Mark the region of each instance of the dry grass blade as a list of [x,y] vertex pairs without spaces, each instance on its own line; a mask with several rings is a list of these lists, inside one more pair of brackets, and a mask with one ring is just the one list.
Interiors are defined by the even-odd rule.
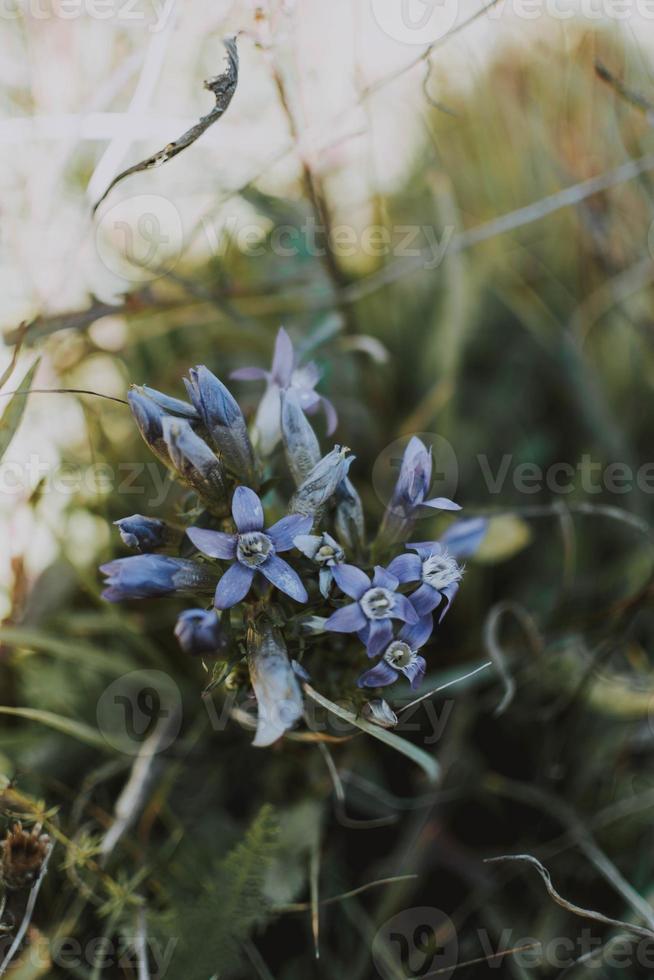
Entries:
[[21,924],[7,953],[4,959],[0,965],[0,977],[5,976],[9,966],[21,945],[29,927],[31,922],[39,892],[43,881],[46,874],[51,855],[54,848],[54,843],[51,843],[44,859],[39,875],[31,889]]
[[[385,885],[418,878],[418,874],[408,874],[385,878],[370,882],[351,890],[329,898],[321,900],[318,904],[322,906],[334,904],[356,896],[374,888]],[[310,910],[312,906],[310,902],[304,902],[300,903],[293,903],[281,906],[275,906],[274,912],[302,912]]]
[[505,689],[503,697],[495,711],[496,716],[502,715],[510,705],[516,693],[516,684],[506,665],[506,659],[498,638],[499,626],[502,617],[506,614],[510,614],[516,619],[523,629],[533,649],[540,650],[542,646],[538,633],[532,618],[521,606],[512,602],[502,602],[493,607],[486,618],[484,626],[484,644],[502,680]]
[[493,863],[513,861],[521,861],[526,862],[534,866],[540,875],[551,898],[561,907],[575,915],[609,926],[627,931],[642,938],[654,939],[654,931],[626,922],[606,916],[602,913],[580,907],[566,900],[557,892],[552,883],[549,871],[532,855],[524,854],[504,855],[486,859],[483,863]]
[[222,116],[229,106],[237,87],[239,62],[235,36],[223,40],[227,51],[228,63],[227,69],[220,75],[205,81],[204,87],[214,94],[216,101],[215,105],[210,112],[201,117],[199,121],[179,137],[146,159],[120,172],[111,182],[93,207],[93,214],[114,188],[126,177],[161,166],[196,142],[201,135]]
[[638,93],[630,89],[600,61],[596,61],[595,66],[595,71],[598,77],[612,87],[622,99],[636,108],[644,112],[647,118],[650,123],[654,122],[654,104]]

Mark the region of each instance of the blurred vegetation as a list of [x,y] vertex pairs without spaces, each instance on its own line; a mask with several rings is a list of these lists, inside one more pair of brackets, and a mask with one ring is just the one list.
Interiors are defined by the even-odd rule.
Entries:
[[[456,496],[467,514],[493,515],[493,530],[429,653],[425,692],[494,656],[501,666],[431,699],[445,730],[429,748],[439,759],[443,778],[434,792],[406,759],[366,736],[321,746],[288,738],[268,752],[250,748],[250,734],[233,721],[215,731],[206,703],[220,713],[229,694],[221,684],[202,697],[210,676],[201,662],[184,657],[171,632],[181,604],[170,600],[111,608],[100,600],[96,563],[123,553],[116,534],[100,530],[135,510],[173,519],[181,502],[171,491],[162,507],[147,506],[157,489],[147,468],[128,486],[70,496],[61,525],[61,556],[30,589],[17,561],[14,612],[0,629],[0,674],[3,705],[20,713],[4,716],[0,733],[5,822],[42,823],[55,845],[27,941],[11,977],[138,977],[135,952],[121,964],[62,966],[47,960],[62,935],[87,943],[97,936],[138,949],[138,935],[176,940],[169,977],[208,980],[210,976],[367,979],[378,975],[371,961],[371,940],[383,923],[400,911],[429,905],[449,914],[457,930],[460,962],[489,955],[478,932],[485,929],[493,953],[527,937],[576,939],[590,925],[553,903],[532,868],[482,864],[483,858],[506,853],[533,853],[549,868],[558,891],[576,904],[643,925],[643,908],[654,895],[652,492],[588,492],[577,472],[572,493],[522,492],[510,478],[519,464],[626,464],[635,471],[650,461],[652,375],[652,174],[648,171],[537,219],[449,253],[437,269],[407,268],[387,286],[378,281],[398,259],[343,258],[335,269],[313,255],[246,257],[233,248],[205,264],[184,266],[126,297],[118,312],[128,326],[121,349],[105,350],[91,324],[108,311],[99,305],[75,327],[42,318],[28,330],[26,342],[54,362],[64,387],[97,387],[114,376],[181,395],[180,375],[202,361],[224,379],[238,365],[267,362],[280,321],[325,371],[321,389],[339,407],[339,438],[358,455],[352,473],[372,523],[384,507],[370,478],[376,458],[395,437],[434,431],[454,446],[459,468]],[[630,88],[654,100],[652,73],[638,52],[608,34],[551,32],[528,47],[506,51],[462,88],[433,72],[430,85],[447,111],[425,105],[423,147],[403,188],[394,197],[370,197],[371,214],[387,226],[426,225],[455,236],[651,151],[650,118],[595,74],[597,58]],[[139,668],[166,671],[182,693],[180,737],[148,762],[118,752],[98,734],[97,704],[110,681]],[[81,396],[87,439],[63,461],[70,467],[152,461],[124,406]],[[248,186],[241,195],[270,225],[301,224],[315,206],[304,183],[283,199]],[[457,976],[555,977],[562,969],[511,957],[459,969]],[[122,814],[117,803],[140,765],[148,768],[124,832],[108,852],[105,838]],[[315,960],[311,905],[386,877],[416,875],[320,907],[320,961]],[[66,537],[73,518],[99,539],[94,562],[80,566]],[[343,217],[326,178],[312,177],[335,225]],[[509,454],[509,475],[498,492],[491,492],[479,456],[495,475]],[[410,739],[423,746],[434,717],[422,708]],[[607,945],[617,931],[591,923],[591,933]],[[244,384],[241,402],[252,412],[257,394]],[[332,761],[344,783],[345,804],[330,774]],[[621,969],[602,966],[603,977],[625,976]],[[46,949],[40,968],[29,953]],[[631,965],[628,976],[651,975]]]

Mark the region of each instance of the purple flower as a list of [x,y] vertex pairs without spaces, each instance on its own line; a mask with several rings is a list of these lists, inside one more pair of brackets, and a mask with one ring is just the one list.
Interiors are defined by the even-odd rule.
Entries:
[[123,543],[128,547],[143,553],[155,551],[170,542],[169,528],[164,521],[137,514],[113,522],[118,527]]
[[409,442],[404,453],[397,483],[389,507],[403,518],[410,519],[418,507],[425,506],[435,509],[452,511],[461,510],[460,506],[448,498],[440,497],[426,499],[430,490],[432,474],[432,457],[431,452],[418,437],[413,436]]
[[464,558],[472,556],[479,548],[488,530],[489,522],[487,518],[479,517],[480,518],[461,519],[451,524],[440,538],[440,543],[447,548],[449,554],[457,558]]
[[417,689],[422,682],[426,671],[426,661],[417,651],[424,645],[431,635],[433,627],[432,617],[427,615],[414,624],[403,626],[397,637],[389,643],[378,663],[359,677],[357,683],[359,687],[382,687],[395,683],[401,674],[407,677],[413,689]]
[[245,420],[238,404],[224,384],[204,364],[189,370],[189,379],[183,379],[193,405],[225,463],[234,473],[249,480],[254,479],[256,472],[256,463]]
[[261,502],[255,491],[240,485],[235,491],[232,500],[232,514],[237,530],[235,534],[192,528],[187,531],[187,535],[200,552],[210,557],[234,562],[218,582],[215,595],[216,609],[226,609],[238,603],[249,592],[255,572],[259,572],[282,592],[299,602],[307,602],[308,595],[297,573],[277,554],[293,548],[295,537],[310,530],[313,519],[296,515],[286,516],[264,532],[264,516]]
[[124,600],[159,597],[181,592],[212,591],[215,586],[216,576],[204,566],[196,562],[155,554],[146,554],[117,559],[100,566],[100,570],[107,578],[106,583],[107,587],[102,594],[105,599],[112,602]]
[[334,565],[333,574],[336,582],[341,590],[356,601],[337,610],[327,619],[324,629],[337,632],[357,632],[365,643],[369,657],[377,656],[392,640],[392,619],[399,619],[410,624],[418,622],[418,615],[407,597],[396,591],[399,585],[399,579],[387,570],[376,565],[372,582],[364,572],[354,565]]
[[225,634],[222,629],[219,616],[215,610],[207,610],[199,608],[185,610],[179,615],[174,632],[183,651],[188,654],[195,655],[215,654],[226,647],[227,641]]
[[282,327],[277,334],[271,370],[267,371],[257,367],[246,367],[232,372],[230,376],[238,380],[266,380],[267,386],[258,408],[255,423],[259,436],[259,448],[264,455],[269,455],[275,448],[281,437],[280,419],[281,413],[281,390],[294,390],[297,394],[301,408],[308,414],[312,414],[322,407],[327,421],[327,431],[330,436],[337,427],[337,415],[333,404],[314,390],[320,378],[320,371],[313,361],[302,367],[298,366],[292,343],[286,330]]
[[344,562],[345,554],[338,542],[327,533],[317,535],[302,534],[295,538],[295,547],[319,566],[319,584],[321,593],[325,598],[329,595],[331,584],[333,580],[333,567]]
[[442,620],[457,592],[463,573],[463,569],[440,541],[407,544],[407,548],[414,550],[416,554],[405,553],[393,559],[389,566],[389,571],[396,576],[401,583],[420,582],[419,588],[411,596],[411,601],[419,616],[429,615],[445,598],[445,603],[438,619]]
[[149,447],[161,460],[166,465],[170,467],[171,463],[164,439],[163,426],[163,420],[168,414],[196,421],[198,417],[194,408],[186,402],[166,395],[154,389],[144,386],[132,386],[128,393],[128,402],[137,426],[144,440]]

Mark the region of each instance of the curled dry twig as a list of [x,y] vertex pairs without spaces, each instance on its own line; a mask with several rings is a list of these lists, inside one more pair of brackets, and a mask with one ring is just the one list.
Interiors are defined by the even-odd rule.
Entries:
[[507,667],[504,653],[498,639],[499,625],[503,616],[508,613],[512,614],[523,629],[532,647],[540,652],[542,645],[537,629],[531,616],[523,607],[513,602],[506,601],[497,604],[490,610],[484,625],[484,643],[487,653],[491,658],[502,680],[505,690],[503,697],[495,711],[496,716],[502,715],[510,705],[516,693],[516,684]]
[[216,102],[213,108],[177,139],[146,159],[124,170],[113,179],[93,207],[93,215],[115,186],[128,176],[161,166],[196,142],[199,137],[222,116],[229,106],[236,90],[238,81],[239,61],[235,37],[229,37],[224,39],[228,62],[226,70],[221,74],[204,82],[204,87],[214,94]]
[[552,883],[549,871],[534,856],[527,854],[520,854],[516,855],[504,855],[486,859],[483,863],[491,863],[509,861],[526,861],[536,868],[542,879],[549,895],[558,905],[575,915],[606,925],[627,931],[642,938],[654,939],[654,931],[637,925],[606,916],[602,913],[580,907],[566,900],[557,892]]

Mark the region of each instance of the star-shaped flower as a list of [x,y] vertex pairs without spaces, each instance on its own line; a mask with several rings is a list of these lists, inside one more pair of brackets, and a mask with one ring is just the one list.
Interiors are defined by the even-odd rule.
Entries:
[[282,592],[299,602],[307,602],[308,595],[297,573],[278,554],[293,548],[295,537],[309,532],[313,518],[294,515],[284,517],[265,531],[262,502],[254,491],[244,486],[238,486],[232,499],[232,516],[238,532],[233,534],[197,528],[188,529],[187,535],[198,550],[210,557],[234,562],[218,582],[215,595],[215,607],[220,610],[233,606],[244,598],[251,586],[255,573],[259,572]]
[[333,569],[335,565],[344,563],[345,554],[342,548],[336,540],[326,532],[316,535],[299,535],[295,540],[295,546],[305,555],[316,563],[319,567],[319,581],[320,591],[324,598],[328,597],[333,579]]
[[395,683],[401,674],[407,677],[413,690],[417,689],[422,682],[426,671],[426,661],[417,651],[424,645],[431,635],[433,627],[432,617],[428,614],[413,625],[405,624],[396,638],[391,641],[377,664],[360,676],[357,683],[359,687],[382,687]]
[[407,597],[396,591],[399,585],[399,579],[384,568],[376,565],[372,581],[362,570],[352,564],[334,565],[332,571],[336,582],[341,590],[356,601],[335,611],[323,625],[326,630],[338,632],[357,632],[365,643],[369,657],[377,656],[392,640],[392,619],[398,619],[411,624],[418,622],[418,615]]
[[437,621],[442,620],[457,593],[464,570],[456,559],[470,556],[477,550],[488,529],[488,521],[482,517],[454,522],[438,541],[409,543],[405,546],[416,554],[405,553],[396,557],[388,566],[389,571],[397,577],[401,583],[420,582],[420,586],[410,597],[414,607],[421,617],[429,614],[445,600]]

